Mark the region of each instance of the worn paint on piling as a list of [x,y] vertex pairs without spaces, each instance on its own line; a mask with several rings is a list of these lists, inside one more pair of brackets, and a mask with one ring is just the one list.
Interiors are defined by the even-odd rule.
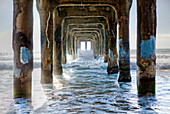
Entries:
[[140,53],[141,57],[148,59],[156,58],[155,52],[155,48],[156,38],[154,36],[150,36],[150,40],[142,40],[140,45],[141,47],[141,52]]
[[21,69],[15,68],[14,69],[14,74],[15,78],[20,78],[21,76]]
[[129,52],[126,52],[124,48],[122,39],[119,39],[119,60],[122,60],[120,61],[124,60],[123,61],[128,60],[129,60]]
[[113,60],[114,62],[114,58],[113,51],[112,52],[109,48],[109,56],[112,62]]
[[29,49],[25,47],[21,47],[20,50],[21,54],[20,59],[21,63],[24,64],[29,63],[29,62],[31,59],[31,53]]

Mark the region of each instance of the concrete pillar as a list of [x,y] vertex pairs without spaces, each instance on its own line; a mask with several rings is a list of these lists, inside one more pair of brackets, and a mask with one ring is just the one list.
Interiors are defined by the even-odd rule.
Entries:
[[68,35],[68,39],[66,40],[67,44],[66,48],[67,46],[67,51],[70,56],[72,52],[71,49],[71,42],[70,35]]
[[101,55],[104,56],[104,43],[105,45],[104,40],[104,32],[102,32],[101,35]]
[[117,11],[118,20],[119,28],[119,77],[118,81],[121,82],[129,82],[131,81],[130,66],[130,57],[129,40],[129,14],[132,2],[132,0],[124,0],[120,5],[120,6]]
[[98,52],[97,47],[97,43],[96,38],[93,43],[94,45],[94,49],[93,47],[94,51],[94,57],[96,60],[98,56],[97,52],[98,54],[97,50]]
[[[61,31],[63,32],[62,37],[62,64],[66,64],[67,60],[66,55],[66,37],[67,31],[66,31],[68,29],[64,29],[65,31]],[[63,27],[64,27],[64,26],[63,25]]]
[[117,60],[118,57],[117,52],[117,17],[115,13],[111,14],[114,16],[111,16],[115,18],[111,19],[113,18],[109,19],[109,40],[108,40],[109,54],[108,65],[107,70],[108,74],[114,74],[118,73],[118,69]]
[[53,45],[53,69],[54,75],[62,75],[63,72],[61,62],[61,58],[62,60],[61,55],[61,50],[62,52],[61,45],[62,41],[61,40],[61,30],[62,22],[62,18],[59,16],[58,11],[56,11],[52,14],[54,15],[53,18],[54,22],[53,20],[54,25],[53,23],[54,26],[53,29],[54,27],[53,31],[54,29],[53,34],[54,32]]
[[73,43],[72,47],[73,46],[72,48],[73,52],[72,51],[73,60],[77,59],[76,58],[76,40],[77,38],[76,37],[72,37]]
[[79,54],[79,39],[76,39],[76,57],[78,60]]
[[155,52],[156,36],[156,25],[157,27],[156,21],[157,17],[156,16],[156,0],[146,0],[148,1],[137,0],[137,29],[138,27],[137,35],[137,59],[138,71],[137,69],[138,75],[138,93],[142,95],[151,95],[155,94],[155,84],[156,66],[156,56]]
[[104,61],[105,63],[108,62],[109,57],[108,53],[109,53],[108,45],[109,33],[107,26],[105,29],[105,50]]
[[53,79],[52,77],[53,67],[53,14],[52,12],[54,8],[52,6],[51,7],[49,2],[42,0],[37,0],[37,7],[40,17],[41,34],[40,37],[41,35],[41,83],[52,83]]
[[75,40],[75,57],[77,60],[77,47],[78,49],[77,41],[77,37]]
[[85,41],[85,50],[87,50],[87,41]]
[[73,60],[77,59],[77,37],[73,37]]
[[116,46],[117,40],[117,30],[116,26],[117,28],[117,23],[115,22],[116,23],[110,22],[109,27],[110,25],[109,30],[109,39],[108,43],[109,47],[109,54],[108,65],[107,70],[108,74],[114,74],[118,73],[117,57],[117,44]]
[[91,41],[91,49],[92,51],[94,46],[93,45],[93,41]]
[[75,60],[75,56],[74,53],[75,55],[74,50],[74,37],[76,36],[70,36],[71,40],[71,53],[73,60]]
[[13,4],[14,8],[13,13],[13,42],[14,60],[14,69],[13,73],[14,81],[14,98],[31,98],[32,86],[32,79],[33,61],[33,0],[13,0]]
[[52,79],[53,65],[53,17],[52,12],[48,12],[42,11],[44,12],[39,12],[40,16],[41,28],[41,77],[42,75],[41,82],[44,83],[52,83]]
[[81,40],[79,40],[79,48],[81,51]]
[[99,55],[99,47],[98,43],[99,45],[99,40],[95,34],[93,37],[94,41],[93,45],[94,43],[94,58],[97,59],[98,59]]

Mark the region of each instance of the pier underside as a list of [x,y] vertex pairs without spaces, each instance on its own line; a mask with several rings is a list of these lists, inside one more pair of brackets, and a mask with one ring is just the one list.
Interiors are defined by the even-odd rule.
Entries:
[[[73,59],[77,59],[79,50],[81,47],[81,42],[85,42],[85,49],[87,49],[87,42],[89,41],[93,50],[94,59],[104,56],[104,62],[108,62],[107,70],[108,74],[119,74],[118,82],[131,82],[130,63],[129,31],[129,17],[132,0],[35,0],[37,1],[36,5],[40,16],[41,34],[41,74],[42,76],[41,83],[53,83],[53,75],[62,75],[63,71],[62,64],[67,64],[67,55],[71,55]],[[26,94],[30,97],[33,65],[33,0],[13,0],[14,2],[13,44],[14,56],[14,85],[15,97]],[[155,71],[156,59],[155,52],[156,30],[156,0],[146,0],[148,1],[137,0],[137,48],[138,83],[139,93],[146,94],[154,91],[146,90],[144,93],[139,90],[147,89],[143,85],[144,80],[148,80],[155,81]]]

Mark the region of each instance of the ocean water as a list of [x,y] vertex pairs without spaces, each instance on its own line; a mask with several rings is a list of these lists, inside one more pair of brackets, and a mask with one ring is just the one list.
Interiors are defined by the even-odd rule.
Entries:
[[83,61],[80,59],[75,61],[71,61],[64,65],[63,64],[64,74],[61,76],[57,75],[53,77],[53,84],[41,84],[40,81],[41,77],[40,58],[40,54],[35,52],[34,57],[34,66],[32,86],[32,99],[22,99],[24,98],[13,99],[13,54],[9,53],[0,53],[0,113],[19,114],[29,113],[40,114],[50,114],[85,113],[85,114],[92,113],[100,114],[111,113],[161,113],[165,114],[170,112],[170,50],[157,50],[157,64],[156,87],[156,92],[155,96],[147,96],[139,97],[137,92],[136,71],[136,58],[135,51],[131,51],[131,70],[132,82],[120,83],[117,82],[118,74],[112,75],[107,75],[107,63],[103,63],[103,58],[96,60]]

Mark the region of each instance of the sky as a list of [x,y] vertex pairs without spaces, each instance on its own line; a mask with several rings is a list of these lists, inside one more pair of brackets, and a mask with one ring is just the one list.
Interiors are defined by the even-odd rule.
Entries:
[[[0,52],[12,52],[12,38],[13,20],[13,0],[0,0]],[[157,0],[157,33],[156,48],[159,49],[165,49],[170,48],[170,6],[170,0]],[[136,49],[137,31],[137,15],[136,10],[137,12],[136,1],[138,0],[133,0],[133,2],[130,13],[130,49]],[[34,52],[40,52],[40,21],[38,12],[37,12],[35,0],[34,1],[34,9],[33,7],[34,15],[34,30],[33,34],[34,44]]]

